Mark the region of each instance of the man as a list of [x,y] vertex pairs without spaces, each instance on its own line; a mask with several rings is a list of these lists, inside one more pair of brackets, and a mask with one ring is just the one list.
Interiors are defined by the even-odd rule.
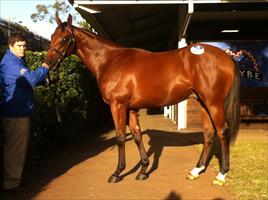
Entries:
[[25,162],[30,132],[30,117],[33,109],[34,87],[42,82],[48,73],[49,67],[45,62],[39,68],[32,72],[27,66],[25,62],[26,44],[27,46],[26,39],[22,33],[17,32],[11,34],[8,40],[9,50],[8,48],[0,64],[0,86],[2,98],[0,100],[0,117],[2,120],[2,126],[5,138],[4,140],[3,171],[3,189],[9,191],[16,191],[21,189],[21,178]]

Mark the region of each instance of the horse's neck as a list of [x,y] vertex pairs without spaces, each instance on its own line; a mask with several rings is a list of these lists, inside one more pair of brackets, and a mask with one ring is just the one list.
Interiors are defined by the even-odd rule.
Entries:
[[85,32],[78,29],[74,32],[74,36],[77,43],[77,49],[76,53],[78,56],[86,66],[95,76],[98,81],[99,76],[100,77],[106,62],[107,62],[108,56],[107,58],[107,53],[110,49],[108,45],[109,44],[101,43],[98,39],[93,36],[91,36]]

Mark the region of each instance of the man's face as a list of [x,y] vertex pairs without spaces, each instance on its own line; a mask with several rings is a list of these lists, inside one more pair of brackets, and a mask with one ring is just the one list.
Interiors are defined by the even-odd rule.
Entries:
[[10,50],[17,56],[20,57],[24,57],[25,55],[27,46],[26,45],[26,41],[17,41],[19,42],[14,42],[16,43],[12,46],[13,45],[9,45]]

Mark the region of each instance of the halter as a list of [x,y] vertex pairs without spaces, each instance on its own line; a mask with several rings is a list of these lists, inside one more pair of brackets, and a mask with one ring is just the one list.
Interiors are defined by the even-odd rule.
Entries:
[[[65,27],[65,29],[69,31],[71,34],[71,36],[69,37],[67,45],[62,54],[58,49],[53,47],[49,48],[49,50],[54,51],[60,56],[55,64],[52,68],[52,70],[54,69],[58,70],[59,69],[58,67],[60,63],[64,58],[66,55],[68,49],[71,45],[71,44],[75,42],[74,35],[72,31],[68,28]],[[56,114],[58,122],[61,123],[61,117],[60,113],[59,108],[56,102],[56,98],[54,98],[54,101]],[[49,86],[51,86],[52,82],[50,77],[48,73],[47,81]],[[56,96],[56,88],[55,86],[54,93],[54,97]]]
[[58,49],[53,47],[49,48],[49,50],[54,51],[60,56],[56,63],[55,64],[52,69],[56,69],[60,63],[64,58],[66,55],[68,49],[71,45],[71,44],[75,42],[74,35],[72,31],[73,30],[68,29],[70,28],[65,27],[65,29],[69,31],[71,34],[71,36],[69,37],[67,45],[62,54]]

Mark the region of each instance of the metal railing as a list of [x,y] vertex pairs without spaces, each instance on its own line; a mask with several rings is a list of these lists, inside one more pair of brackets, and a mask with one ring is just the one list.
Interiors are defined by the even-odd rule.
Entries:
[[24,33],[27,39],[28,45],[28,49],[32,51],[43,51],[49,48],[50,41],[45,38],[44,38],[33,33],[26,28],[28,27],[24,27],[17,23],[15,23],[9,22],[0,18],[0,43],[1,47],[6,46],[7,44],[7,43],[9,32],[16,31],[20,31]]
[[268,88],[241,88],[240,109],[241,107],[241,119],[244,120],[268,120]]

